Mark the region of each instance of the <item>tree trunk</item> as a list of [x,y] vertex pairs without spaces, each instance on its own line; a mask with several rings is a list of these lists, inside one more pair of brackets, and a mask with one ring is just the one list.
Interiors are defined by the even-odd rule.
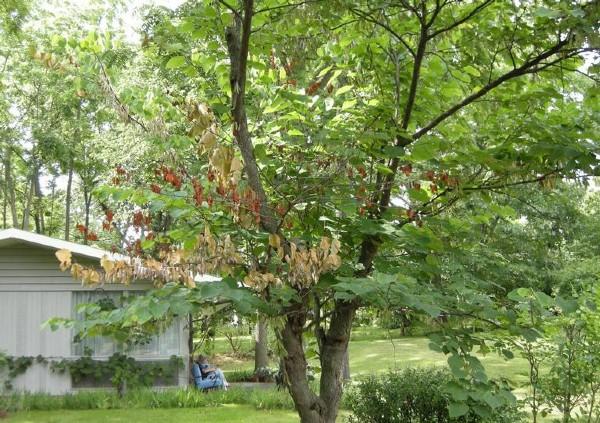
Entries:
[[195,382],[192,376],[191,372],[193,363],[194,343],[194,321],[193,316],[190,312],[188,315],[188,341],[187,339],[188,347],[188,370],[189,368],[188,375],[188,384],[195,387]]
[[343,380],[344,366],[352,323],[356,308],[356,303],[337,301],[327,334],[324,336],[320,355],[321,361],[320,396],[313,393],[308,382],[307,373],[307,363],[303,347],[303,331],[307,316],[305,304],[297,304],[288,313],[285,325],[280,334],[286,353],[284,364],[290,391],[298,412],[303,423],[335,423],[343,390]]
[[318,396],[313,393],[309,385],[307,375],[307,364],[303,347],[303,328],[306,321],[306,311],[301,304],[297,304],[288,314],[285,324],[280,333],[281,340],[285,349],[286,355],[283,359],[289,390],[301,419],[301,423],[317,423],[325,421],[321,418],[324,411],[325,405]]
[[34,192],[34,176],[33,173],[30,179],[29,191],[26,200],[26,204],[24,209],[23,218],[22,229],[25,231],[29,231],[30,227],[30,218],[31,208]]
[[14,181],[12,177],[12,163],[11,161],[12,153],[9,146],[7,146],[5,152],[4,164],[5,176],[5,182],[7,194],[6,194],[8,203],[9,203],[12,219],[12,225],[15,229],[19,227],[19,222],[17,212],[16,203],[16,199]]
[[2,182],[3,192],[3,229],[7,229],[7,224],[8,202],[8,184],[5,178]]
[[72,191],[73,169],[73,160],[71,159],[69,163],[68,179],[66,191],[66,197],[65,218],[64,239],[69,242],[70,239],[70,219],[72,196]]
[[7,196],[8,194],[7,185],[5,182],[3,185],[3,229],[7,229],[7,217],[8,209],[7,210],[8,203]]
[[44,214],[42,201],[43,199],[43,194],[41,190],[39,166],[34,166],[33,173],[34,195],[34,200],[33,204],[34,212],[34,217],[36,229],[36,233],[43,234],[45,231]]
[[[85,227],[89,232],[89,223],[90,215],[91,201],[92,197],[91,196],[91,192],[84,186],[83,192],[84,198],[84,212],[85,218],[84,225],[85,223]],[[84,234],[84,244],[88,245],[88,239],[86,234]]]
[[343,369],[343,374],[342,376],[344,381],[349,381],[351,378],[350,370],[349,357],[349,352],[347,348],[345,356],[344,354],[344,358]]
[[266,368],[269,366],[268,349],[268,326],[267,321],[265,317],[259,314],[255,329],[255,372],[262,368]]

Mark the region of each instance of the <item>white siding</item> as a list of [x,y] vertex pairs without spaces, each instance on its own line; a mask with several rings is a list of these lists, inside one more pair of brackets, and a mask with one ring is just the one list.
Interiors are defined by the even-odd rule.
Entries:
[[[47,320],[53,317],[70,317],[71,292],[0,292],[0,321],[2,325],[0,329],[0,349],[9,355],[17,357],[25,356],[34,357],[39,355],[50,359],[54,358],[59,359],[70,356],[71,331],[63,329],[53,332],[48,329],[42,329],[42,324]],[[35,363],[26,373],[16,378],[13,382],[14,389],[36,392],[41,391],[58,394],[70,391],[70,377],[50,372],[46,365]]]
[[[70,330],[62,329],[54,332],[47,328],[41,329],[43,323],[53,317],[73,317],[73,292],[94,290],[98,287],[85,287],[71,278],[70,272],[60,272],[54,250],[17,243],[12,245],[0,247],[0,350],[14,357],[35,357],[39,355],[50,360],[55,359],[59,360],[72,357],[72,335]],[[27,371],[12,382],[15,389],[59,394],[71,391],[71,377],[67,374],[58,374],[53,372],[44,364],[34,363]],[[182,319],[176,354],[183,358],[187,368],[179,372],[179,384],[187,385],[188,376],[187,359],[187,332],[184,328],[186,321]],[[103,286],[106,291],[145,290],[152,286],[148,283],[135,283],[130,286],[115,284]],[[98,263],[84,257],[74,257],[74,261],[86,265],[93,265]],[[145,360],[165,357],[131,354],[135,358]]]
[[[85,287],[73,280],[68,272],[61,272],[53,250],[20,244],[0,247],[0,350],[11,356],[18,357],[24,356],[33,357],[40,355],[47,359],[59,359],[72,357],[72,335],[70,330],[61,329],[54,332],[47,328],[41,329],[43,323],[53,317],[73,318],[73,291],[93,290],[97,287]],[[57,394],[71,391],[70,375],[52,373],[47,365],[35,363],[22,375],[13,380],[14,389]],[[107,291],[143,290],[152,286],[147,283],[136,283],[129,286],[113,284],[102,287]],[[187,334],[182,321],[177,348],[177,354],[187,361]],[[180,384],[186,385],[188,368],[180,372]],[[96,262],[82,257],[73,260],[86,265],[92,265]],[[146,355],[138,357],[132,353],[133,358],[146,359],[160,358]]]

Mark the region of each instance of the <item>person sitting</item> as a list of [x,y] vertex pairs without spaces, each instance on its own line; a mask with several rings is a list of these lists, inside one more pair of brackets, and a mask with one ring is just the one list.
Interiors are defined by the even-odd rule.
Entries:
[[226,391],[229,385],[221,369],[209,365],[207,357],[200,355],[197,356],[192,365],[192,373],[196,387],[203,390],[223,388]]

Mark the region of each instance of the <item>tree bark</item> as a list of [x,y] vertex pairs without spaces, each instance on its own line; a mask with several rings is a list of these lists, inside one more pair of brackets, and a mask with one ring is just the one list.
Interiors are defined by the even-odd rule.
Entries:
[[[91,192],[86,186],[85,188],[85,181],[84,184],[83,192],[84,198],[84,214],[85,218],[84,220],[85,228],[89,229],[90,212],[91,206],[92,197]],[[88,243],[88,239],[85,233],[84,236],[84,244],[87,245]]]
[[349,361],[349,352],[347,348],[344,356],[343,371],[342,378],[343,376],[343,381],[349,381],[351,378],[350,366]]
[[194,321],[193,316],[190,312],[188,315],[188,338],[187,342],[188,346],[188,384],[195,387],[195,382],[192,376],[191,371],[193,363],[194,343]]
[[325,411],[326,405],[321,399],[313,393],[309,385],[307,375],[307,362],[305,356],[303,342],[303,331],[307,316],[306,309],[303,304],[294,304],[289,311],[283,328],[280,333],[282,343],[285,349],[286,355],[283,359],[286,374],[290,392],[302,423],[317,423],[326,422],[322,418]]
[[17,212],[16,201],[15,188],[14,181],[12,177],[12,152],[9,146],[7,144],[5,151],[4,164],[6,191],[12,219],[12,227],[17,228],[19,227],[19,222]]
[[73,170],[73,160],[71,159],[69,163],[68,179],[66,191],[65,221],[64,234],[64,239],[69,242],[70,239],[70,216],[71,212],[72,192]]
[[36,233],[41,234],[45,233],[45,227],[43,206],[42,202],[43,198],[43,194],[41,190],[40,177],[39,167],[36,165],[33,170],[34,197],[33,205],[34,213],[34,217],[36,229]]
[[8,198],[7,200],[8,191],[6,182],[4,182],[3,185],[3,229],[7,229],[7,223],[8,203]]
[[259,314],[255,329],[255,372],[261,369],[269,367],[268,348],[268,324],[266,318],[262,315]]
[[23,216],[22,229],[25,231],[29,231],[30,227],[30,218],[31,208],[34,192],[34,175],[32,174],[30,178],[29,191],[27,195],[25,208],[24,209]]
[[[8,184],[4,176],[6,175],[3,175],[2,183],[3,193],[2,191],[3,199],[3,229],[7,229],[7,224],[8,202]],[[4,162],[3,164],[3,168],[5,166]]]

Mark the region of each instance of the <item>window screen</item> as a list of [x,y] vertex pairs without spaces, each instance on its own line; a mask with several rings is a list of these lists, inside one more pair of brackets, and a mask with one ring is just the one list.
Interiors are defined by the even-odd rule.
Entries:
[[[126,350],[124,346],[118,344],[110,338],[106,337],[99,337],[85,338],[76,342],[75,338],[72,344],[72,356],[83,356],[85,352],[88,348],[94,358],[104,358],[109,357],[116,352],[121,352],[139,358],[147,357],[150,358],[162,357],[167,358],[173,355],[180,355],[179,347],[180,345],[180,322],[176,319],[173,323],[158,334],[152,337],[148,343],[135,345]],[[75,319],[81,319],[82,315],[77,312],[78,305],[86,303],[92,303],[105,300],[114,302],[115,305],[119,305],[123,296],[130,295],[139,295],[140,293],[129,291],[130,292],[114,291],[99,291],[85,291],[73,292],[73,315]]]

